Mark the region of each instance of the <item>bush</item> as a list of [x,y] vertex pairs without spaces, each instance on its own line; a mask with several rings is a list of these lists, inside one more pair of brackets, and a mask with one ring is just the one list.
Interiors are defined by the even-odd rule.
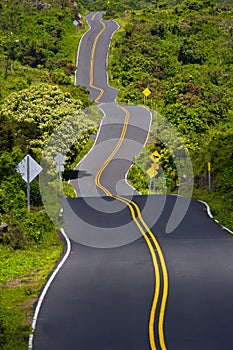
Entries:
[[3,212],[11,212],[18,216],[19,217],[25,214],[27,200],[26,195],[22,188],[22,180],[19,175],[16,174],[15,176],[12,175],[0,183],[0,207]]
[[71,84],[71,80],[69,76],[65,74],[63,70],[59,69],[55,69],[52,73],[51,75],[52,79],[53,82],[57,84],[63,85],[67,85]]
[[[14,250],[19,249],[23,249],[26,247],[27,243],[27,241],[24,235],[22,228],[21,229],[18,223],[10,226],[9,226],[7,231],[2,233],[2,235],[0,232],[0,243],[4,245],[10,245]],[[12,217],[11,219],[8,219],[8,221],[12,221]]]

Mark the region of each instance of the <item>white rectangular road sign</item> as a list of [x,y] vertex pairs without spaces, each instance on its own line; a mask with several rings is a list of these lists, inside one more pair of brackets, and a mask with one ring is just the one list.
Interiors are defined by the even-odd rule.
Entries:
[[64,165],[60,165],[60,164],[56,166],[57,171],[59,172],[63,172],[64,170]]
[[54,159],[58,165],[61,165],[65,162],[66,158],[62,153],[58,153],[56,157],[54,157]]
[[26,155],[23,160],[19,163],[16,169],[17,172],[20,173],[25,182],[30,183],[43,169],[30,155]]

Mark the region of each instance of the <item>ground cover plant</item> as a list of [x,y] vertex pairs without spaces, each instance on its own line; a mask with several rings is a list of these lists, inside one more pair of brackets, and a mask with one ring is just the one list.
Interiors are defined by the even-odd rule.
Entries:
[[[75,1],[50,1],[50,6],[38,6],[36,1],[16,1],[0,0],[0,7],[0,257],[0,346],[2,350],[15,349],[27,349],[28,338],[31,331],[31,325],[33,308],[42,287],[57,262],[61,256],[64,246],[57,227],[50,221],[44,209],[37,179],[31,183],[31,212],[27,212],[26,184],[15,170],[16,166],[26,154],[30,154],[39,163],[43,148],[50,135],[60,123],[74,115],[81,122],[86,115],[82,111],[92,103],[88,97],[88,92],[84,87],[74,87],[74,72],[76,68],[76,57],[79,40],[86,29],[85,22],[81,19],[79,27],[74,27],[73,19],[80,19],[80,11],[84,14],[81,3],[75,5]],[[77,141],[69,154],[68,167],[77,155],[87,144],[90,135],[86,134],[82,139]],[[70,189],[64,184],[66,193],[73,195]],[[95,115],[95,124],[98,119]],[[94,131],[95,125],[90,132]]]
[[[232,145],[233,129],[233,101],[232,88],[233,84],[232,53],[232,5],[209,0],[204,1],[185,1],[172,6],[167,2],[154,7],[151,1],[148,7],[137,10],[127,10],[120,14],[116,14],[115,18],[121,24],[121,28],[113,38],[110,54],[109,73],[111,84],[119,89],[118,101],[137,104],[144,104],[143,90],[148,87],[151,93],[146,102],[147,107],[155,110],[172,123],[182,136],[191,156],[194,170],[195,182],[194,196],[203,198],[208,201],[221,223],[232,228],[233,198],[232,170],[233,166],[233,149]],[[162,154],[160,162],[165,172],[168,187],[168,191],[175,190],[174,183],[177,177],[172,156],[159,141],[151,135],[147,146],[152,152],[156,150]],[[129,173],[129,179],[140,192],[148,193],[149,178],[144,174],[138,177],[139,169],[135,166]],[[212,183],[212,193],[208,193],[207,170],[208,161],[211,163]]]

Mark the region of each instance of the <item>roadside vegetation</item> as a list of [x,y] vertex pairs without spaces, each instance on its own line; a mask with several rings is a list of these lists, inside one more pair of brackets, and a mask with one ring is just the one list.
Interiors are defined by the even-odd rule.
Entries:
[[[75,5],[75,1],[49,1],[50,6],[44,2],[30,1],[0,0],[0,258],[0,349],[5,350],[26,350],[31,327],[33,306],[44,283],[60,257],[64,248],[58,230],[47,215],[42,202],[39,187],[38,179],[31,181],[31,212],[27,212],[26,184],[14,168],[29,153],[36,161],[40,162],[42,150],[48,139],[58,125],[75,115],[81,128],[86,116],[83,111],[91,105],[86,88],[74,86],[74,75],[78,45],[82,34],[86,31],[85,22],[81,17],[80,25],[75,28],[73,21],[80,18],[79,13],[85,13],[81,4]],[[93,117],[90,129],[72,148],[68,156],[66,167],[70,167],[79,152],[89,144],[89,135],[95,132],[98,118],[96,113],[91,113],[89,119]],[[73,195],[72,190],[64,183],[64,192],[69,195]]]
[[[225,2],[217,2],[213,0],[198,1],[185,1],[172,6],[167,2],[158,2],[158,6],[153,6],[153,1],[148,3],[148,8],[143,8],[139,10],[127,10],[120,14],[115,14],[114,19],[120,23],[121,28],[113,38],[110,51],[108,68],[111,85],[119,89],[118,101],[123,102],[141,104],[145,103],[143,94],[144,88],[149,88],[151,94],[145,102],[148,107],[155,110],[172,123],[182,136],[191,157],[194,171],[194,196],[207,201],[220,222],[232,229],[233,215],[233,184],[232,180],[233,170],[233,96],[232,92],[233,80],[233,26],[232,19],[233,9],[232,4]],[[156,150],[161,154],[160,165],[165,174],[168,191],[176,192],[177,171],[171,154],[154,134],[149,136],[147,148],[151,153]],[[148,193],[150,178],[135,165],[129,173],[129,180],[141,193]],[[212,181],[210,194],[208,190],[208,183],[207,166],[209,161],[211,165],[211,173]],[[145,159],[144,170],[147,165],[149,159]]]

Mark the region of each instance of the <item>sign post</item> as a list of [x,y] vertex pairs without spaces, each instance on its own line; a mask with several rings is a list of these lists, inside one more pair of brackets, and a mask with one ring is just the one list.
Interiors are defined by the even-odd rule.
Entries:
[[28,155],[26,160],[27,162],[27,209],[29,213],[30,211],[30,180],[29,182],[30,176],[30,164],[29,157]]
[[144,103],[145,105],[147,101],[147,97],[151,95],[151,90],[150,92],[149,88],[147,88],[143,91],[144,97]]
[[211,164],[212,163],[208,162],[208,190],[210,193],[211,189]]
[[27,209],[29,213],[30,211],[30,184],[33,179],[43,170],[41,166],[29,155],[26,155],[23,160],[19,163],[16,169],[17,172],[20,173],[23,179],[27,184]]
[[147,173],[150,178],[149,189],[152,190],[152,184],[153,180],[158,173],[159,165],[158,161],[161,156],[160,155],[157,151],[154,151],[149,157],[152,161],[151,167],[147,170]]
[[62,171],[64,171],[64,165],[63,165],[65,161],[66,157],[61,153],[58,153],[56,157],[54,157],[54,161],[55,160],[57,164],[57,168],[59,176],[59,184],[60,194],[62,191]]

